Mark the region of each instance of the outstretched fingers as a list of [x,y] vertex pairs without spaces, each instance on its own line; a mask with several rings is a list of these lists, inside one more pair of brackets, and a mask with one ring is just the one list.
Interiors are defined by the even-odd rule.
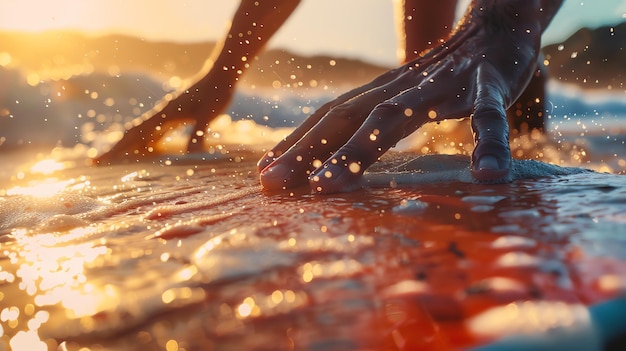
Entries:
[[316,192],[323,193],[329,193],[353,190],[361,186],[362,174],[369,166],[378,160],[381,155],[403,138],[413,132],[425,123],[432,120],[439,120],[460,114],[460,110],[445,108],[451,102],[437,94],[438,89],[434,86],[424,89],[419,85],[399,94],[390,99],[379,104],[374,108],[361,126],[344,145],[309,176],[310,187]]
[[[329,115],[339,115],[340,109],[347,110],[347,107],[339,107],[353,99],[359,98],[363,95],[370,94],[379,87],[390,83],[398,78],[406,70],[406,66],[388,71],[368,83],[364,85],[353,89],[326,103],[319,108],[301,124],[289,135],[270,150],[264,154],[257,164],[258,171],[261,172],[271,164],[299,141],[323,119],[331,120],[335,117],[327,117],[330,111],[337,108],[337,110]],[[325,122],[325,125],[330,126],[331,122]]]
[[[329,157],[352,136],[364,120],[369,112],[379,100],[367,99],[361,96],[332,109],[325,115],[299,140],[284,153],[262,170],[260,175],[262,184],[268,189],[280,189],[294,187],[306,183],[309,173],[320,166],[324,160]],[[268,154],[265,158],[275,155]]]
[[[360,127],[375,106],[414,84],[414,78],[410,75],[394,73],[394,79],[384,84],[356,96],[337,106],[331,107],[329,111],[321,117],[313,115],[300,127],[281,144],[264,156],[259,163],[261,171],[261,181],[265,188],[272,189],[280,189],[294,187],[306,183],[308,175],[317,168],[339,148],[347,142]],[[284,148],[289,148],[283,153]],[[263,164],[269,164],[263,168]]]
[[310,175],[309,180],[311,188],[317,193],[329,193],[353,190],[361,186],[361,177],[364,171],[395,143],[403,137],[407,122],[411,117],[406,115],[410,109],[403,104],[393,101],[386,101],[376,106],[363,124],[345,144]]

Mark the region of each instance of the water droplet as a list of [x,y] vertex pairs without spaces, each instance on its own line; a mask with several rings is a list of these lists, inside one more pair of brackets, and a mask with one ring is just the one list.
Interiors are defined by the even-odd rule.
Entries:
[[349,168],[350,172],[356,174],[360,172],[361,168],[359,164],[355,162],[351,162],[353,163],[350,163]]
[[377,140],[377,135],[381,134],[379,133],[381,132],[377,129],[374,129],[372,133],[370,135],[370,140],[374,141]]

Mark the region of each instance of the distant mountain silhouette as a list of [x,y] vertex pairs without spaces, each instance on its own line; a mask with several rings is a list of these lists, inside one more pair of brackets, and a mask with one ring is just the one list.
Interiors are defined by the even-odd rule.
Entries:
[[66,31],[47,31],[39,33],[11,32],[0,32],[0,52],[4,52],[10,55],[12,63],[28,73],[35,72],[40,73],[43,78],[55,77],[54,71],[73,71],[78,74],[101,73],[120,71],[132,71],[149,72],[157,76],[190,76],[200,69],[204,60],[208,57],[214,45],[213,43],[186,44],[182,45],[164,42],[151,42],[135,37],[120,35],[112,35],[97,37],[90,37],[78,32]]
[[[166,84],[174,75],[184,80],[198,74],[216,43],[186,43],[150,42],[136,37],[117,35],[90,37],[74,32],[56,31],[40,33],[22,33],[0,32],[0,144],[3,148],[30,145],[72,145],[79,142],[90,143],[90,132],[106,129],[113,123],[123,124],[146,111],[173,88]],[[227,112],[235,118],[249,118],[273,126],[292,126],[304,118],[303,106],[308,111],[319,106],[321,102],[352,87],[366,82],[389,68],[357,60],[325,56],[305,57],[281,50],[269,50],[253,60],[253,64],[239,84],[245,93],[239,92]],[[626,75],[626,22],[616,26],[580,30],[564,41],[544,48],[550,77],[563,82],[576,84],[584,88],[624,90],[624,79]],[[315,92],[313,101],[303,93],[310,90]],[[291,90],[297,94],[281,94]],[[247,90],[252,87],[264,89]]]
[[[152,42],[129,36],[117,35],[90,37],[75,32],[53,31],[40,33],[0,32],[0,144],[3,148],[33,145],[72,145],[78,142],[90,143],[89,132],[105,129],[113,123],[126,123],[154,106],[156,102],[174,89],[165,83],[174,76],[187,80],[199,73],[216,43],[186,43]],[[280,50],[268,50],[254,60],[252,66],[240,82],[239,88],[260,88],[264,91],[250,90],[245,94],[238,93],[227,112],[235,118],[251,118],[271,126],[291,126],[303,117],[302,106],[317,108],[320,98],[335,95],[349,87],[367,82],[388,68],[356,60],[325,56],[303,57]],[[281,94],[278,102],[267,91],[284,93],[285,89],[298,91],[315,90],[313,101],[299,93],[296,101],[287,94]]]
[[[40,80],[67,79],[72,76],[102,73],[116,75],[130,72],[149,75],[160,81],[166,81],[174,76],[184,79],[192,77],[199,72],[215,46],[215,42],[187,43],[165,42],[154,42],[131,36],[113,35],[91,37],[78,32],[66,31],[50,31],[40,33],[0,32],[0,55],[9,55],[11,61],[6,67],[16,67],[23,71],[26,77],[34,72]],[[551,77],[565,82],[577,84],[584,88],[613,89],[623,87],[623,80],[626,75],[626,22],[613,26],[605,26],[595,29],[583,28],[561,43],[546,46],[542,49],[549,63],[548,68]],[[318,86],[352,86],[364,83],[389,68],[357,60],[326,56],[305,57],[283,50],[267,50],[254,59],[252,67],[241,80],[242,86],[270,87],[279,83],[290,88]]]
[[626,35],[626,21],[616,26],[604,26],[594,29],[584,28],[577,31],[563,42],[546,46],[543,51],[549,63],[548,68],[549,76],[562,82],[575,84],[581,87],[589,89],[612,89],[623,90],[626,85]]
[[[77,32],[67,31],[50,31],[40,33],[0,32],[0,53],[10,54],[11,64],[7,67],[18,67],[27,74],[36,73],[42,80],[55,79],[66,79],[73,75],[97,73],[108,73],[112,75],[128,72],[148,74],[165,82],[173,76],[177,76],[183,79],[192,77],[200,71],[216,44],[212,42],[193,43],[153,42],[130,36],[120,35],[110,35],[98,37],[89,37]],[[388,68],[356,60],[324,56],[304,57],[282,50],[268,50],[255,58],[251,68],[243,78],[242,83],[259,87],[269,87],[276,81],[291,87],[310,87],[313,80],[315,86],[334,85],[351,85],[364,83]]]

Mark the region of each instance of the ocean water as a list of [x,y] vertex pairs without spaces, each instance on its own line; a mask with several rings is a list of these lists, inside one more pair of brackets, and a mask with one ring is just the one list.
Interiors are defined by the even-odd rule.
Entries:
[[352,193],[318,196],[305,189],[273,193],[261,189],[254,164],[262,153],[334,92],[273,95],[241,93],[225,116],[212,123],[207,153],[187,156],[174,153],[184,136],[182,132],[172,134],[168,154],[136,163],[98,167],[90,166],[87,156],[116,137],[116,129],[87,128],[91,136],[74,144],[36,150],[5,149],[0,155],[0,350],[453,350],[480,346],[514,334],[537,340],[548,350],[569,341],[587,350],[600,349],[612,333],[601,333],[602,318],[595,314],[597,304],[618,299],[626,290],[626,104],[621,95],[583,91],[551,82],[550,93],[551,111],[546,134],[514,135],[513,155],[521,161],[518,179],[503,185],[473,184],[466,168],[472,144],[467,124],[453,122],[432,125],[401,144],[370,171],[371,187]]

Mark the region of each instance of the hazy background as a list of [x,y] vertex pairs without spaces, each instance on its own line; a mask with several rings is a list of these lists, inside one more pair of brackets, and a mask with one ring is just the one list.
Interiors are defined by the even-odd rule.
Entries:
[[[218,40],[224,36],[239,0],[190,0],[186,1],[120,0],[0,0],[0,151],[13,147],[88,144],[93,151],[116,141],[134,119],[149,110],[167,94],[187,88],[200,71]],[[271,41],[268,48],[254,59],[254,64],[239,81],[234,99],[225,112],[236,121],[250,121],[273,128],[294,127],[316,108],[338,94],[368,81],[397,64],[397,42],[394,19],[394,0],[303,0],[294,14]],[[609,125],[623,127],[626,116],[626,65],[626,0],[605,0],[583,1],[567,0],[546,33],[542,49],[551,81],[548,109],[562,132],[566,121],[580,136],[580,127],[586,134],[593,125],[604,135]],[[578,90],[563,89],[563,83],[583,89],[587,97],[594,90],[604,101],[582,99]],[[623,150],[626,132],[618,131],[614,140],[618,149]],[[457,12],[462,13],[466,9],[462,4]],[[603,144],[602,150],[614,149]]]
[[[95,35],[108,34],[126,34],[138,36],[148,40],[159,40],[192,42],[216,40],[222,36],[239,1],[235,0],[189,0],[185,1],[121,0],[18,0],[0,2],[0,30],[39,31],[50,29],[79,29]],[[303,55],[325,54],[364,59],[380,64],[393,65],[397,64],[393,12],[393,0],[303,0],[294,14],[270,42],[270,48],[284,48]],[[577,29],[585,26],[593,28],[603,24],[616,24],[626,19],[626,0],[596,0],[590,1],[566,0],[555,20],[544,36],[545,45],[565,38]],[[462,1],[458,12],[462,13],[468,1]]]

